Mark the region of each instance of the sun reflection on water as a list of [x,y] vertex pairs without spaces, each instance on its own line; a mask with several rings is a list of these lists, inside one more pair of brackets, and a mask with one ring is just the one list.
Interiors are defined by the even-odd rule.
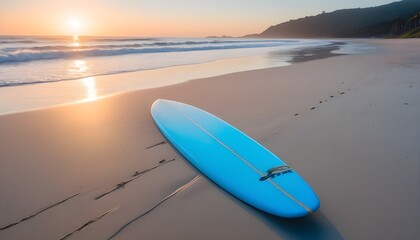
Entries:
[[94,77],[90,77],[82,79],[83,84],[86,89],[86,97],[81,101],[86,102],[93,101],[97,99],[98,98],[97,95],[96,82]]
[[68,66],[67,71],[70,77],[74,78],[83,77],[89,68],[85,61],[83,60],[72,60]]
[[70,44],[71,47],[78,47],[82,46],[80,44],[79,38],[79,35],[73,35],[72,38],[72,42]]
[[83,60],[75,60],[74,63],[75,71],[80,72],[78,73],[82,73],[86,72],[87,69],[88,71],[88,68],[85,61]]

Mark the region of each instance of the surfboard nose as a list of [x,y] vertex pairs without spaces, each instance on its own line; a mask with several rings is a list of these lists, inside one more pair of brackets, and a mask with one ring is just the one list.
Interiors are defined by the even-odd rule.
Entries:
[[157,101],[156,99],[152,105],[153,108],[153,105],[161,104],[166,101],[169,101],[165,99],[157,99]]
[[166,102],[168,102],[168,100],[164,99],[159,99],[155,100],[151,106],[152,113],[154,113],[152,112],[158,108],[158,107]]
[[166,104],[173,103],[173,101],[165,99],[158,99],[154,101],[151,107],[152,110],[157,107],[163,104]]

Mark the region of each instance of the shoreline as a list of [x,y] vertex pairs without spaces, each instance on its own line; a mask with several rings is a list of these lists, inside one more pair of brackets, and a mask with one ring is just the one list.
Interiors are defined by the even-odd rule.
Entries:
[[[0,103],[0,115],[11,114],[24,111],[28,111],[89,101],[124,93],[145,89],[156,88],[211,77],[226,75],[232,73],[287,66],[296,63],[331,57],[341,55],[332,53],[332,51],[337,50],[341,45],[352,44],[351,42],[336,42],[323,46],[309,47],[297,50],[278,50],[261,55],[233,58],[222,59],[210,62],[184,65],[106,75],[94,76],[71,80],[52,82],[0,87],[0,98],[4,99]],[[61,92],[60,96],[54,92]]]
[[[317,239],[407,239],[420,234],[417,224],[420,220],[420,153],[418,149],[420,142],[420,80],[419,76],[420,56],[412,49],[419,49],[420,42],[415,40],[371,40],[381,49],[372,53],[339,56],[294,64],[290,66],[239,72],[166,86],[118,94],[98,100],[0,116],[0,192],[2,196],[0,203],[0,227],[7,226],[78,193],[75,197],[43,212],[30,219],[0,231],[0,239],[57,239],[76,230],[88,222],[95,221],[74,235],[74,239],[107,239],[132,220],[141,217],[117,235],[116,239],[150,238],[165,239],[257,239],[304,239],[310,237]],[[289,220],[272,217],[252,208],[229,195],[204,177],[190,183],[199,173],[188,165],[182,157],[168,145],[150,117],[150,106],[158,97],[179,101],[199,107],[227,121],[266,147],[298,172],[316,192],[321,202],[320,210],[308,218]],[[390,177],[398,171],[398,177]],[[151,209],[150,214],[141,215]]]

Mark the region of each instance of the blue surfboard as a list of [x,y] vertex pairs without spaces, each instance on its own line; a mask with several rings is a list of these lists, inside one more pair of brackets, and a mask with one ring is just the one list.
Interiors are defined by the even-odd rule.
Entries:
[[226,191],[248,204],[268,213],[278,216],[288,218],[302,217],[316,211],[320,204],[317,196],[308,184],[299,176],[295,170],[288,166],[280,159],[261,145],[231,125],[211,114],[198,108],[179,102],[159,99],[152,104],[151,111],[152,117],[160,130],[172,145],[194,166],[206,176]]

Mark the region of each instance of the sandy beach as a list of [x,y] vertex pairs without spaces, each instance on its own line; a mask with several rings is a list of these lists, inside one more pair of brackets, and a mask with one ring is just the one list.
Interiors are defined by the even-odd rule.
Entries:
[[[170,239],[417,239],[420,234],[420,107],[420,40],[353,40],[378,46],[378,51],[351,55],[339,55],[321,59],[296,59],[296,63],[289,66],[241,72],[190,81],[174,85],[119,94],[99,100],[5,115],[0,116],[0,239],[110,239]],[[247,205],[225,192],[194,169],[168,144],[153,122],[150,113],[151,103],[160,98],[184,102],[201,108],[227,121],[255,139],[286,162],[302,176],[316,192],[321,202],[321,207],[314,215],[300,219],[283,219],[266,214]]]

